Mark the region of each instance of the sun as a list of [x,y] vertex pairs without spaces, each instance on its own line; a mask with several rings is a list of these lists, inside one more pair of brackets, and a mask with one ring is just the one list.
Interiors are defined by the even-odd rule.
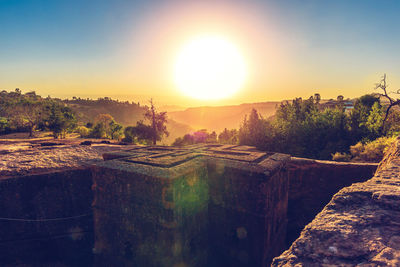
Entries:
[[231,42],[218,36],[201,36],[191,40],[184,45],[177,58],[174,73],[175,82],[179,89],[186,95],[190,97],[203,100],[220,99],[229,97],[236,93],[243,85],[245,81],[247,71],[244,59],[238,48]]

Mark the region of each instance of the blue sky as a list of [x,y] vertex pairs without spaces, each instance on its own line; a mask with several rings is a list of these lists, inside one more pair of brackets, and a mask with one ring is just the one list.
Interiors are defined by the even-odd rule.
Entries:
[[[157,62],[152,57],[160,53],[160,47],[142,50],[147,36],[144,32],[149,28],[155,36],[165,21],[166,26],[171,19],[165,13],[179,19],[193,5],[193,13],[197,12],[195,1],[82,1],[0,0],[0,89],[12,90],[16,87],[34,89],[39,93],[65,97],[76,95],[98,96],[111,95],[128,97],[152,95],[152,91],[174,98],[175,90],[157,91],[164,82],[162,68],[151,63],[148,67],[142,56],[145,50],[152,62]],[[378,0],[346,0],[325,1],[289,0],[283,1],[202,1],[202,5],[208,5],[211,11],[215,5],[216,14],[234,6],[243,11],[244,18],[236,11],[230,15],[235,20],[257,17],[254,27],[260,36],[268,32],[274,39],[271,43],[287,57],[281,71],[273,70],[280,58],[275,58],[268,63],[254,62],[254,78],[246,93],[231,99],[232,103],[255,100],[264,97],[266,101],[310,95],[313,90],[319,90],[322,96],[333,97],[336,92],[353,97],[366,92],[384,72],[388,73],[392,85],[400,87],[400,54],[399,50],[400,28],[400,1]],[[264,54],[263,47],[269,46],[260,39],[254,53]],[[181,20],[171,26],[184,25],[187,21]],[[288,75],[292,76],[290,83],[281,78]],[[273,88],[279,89],[265,93],[263,88]],[[105,86],[99,91],[97,87],[100,81]],[[202,15],[207,22],[207,13],[203,11]],[[132,77],[125,68],[132,68]],[[147,41],[165,39],[158,37]],[[151,27],[154,22],[161,26]],[[150,80],[147,76],[157,77]],[[181,5],[188,8],[181,10]],[[148,78],[140,80],[143,75]]]

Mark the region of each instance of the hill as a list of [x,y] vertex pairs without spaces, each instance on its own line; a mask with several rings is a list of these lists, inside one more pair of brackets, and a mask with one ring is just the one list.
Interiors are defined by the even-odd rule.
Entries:
[[[134,102],[113,100],[110,98],[106,97],[104,98],[100,98],[96,100],[84,99],[63,100],[63,102],[72,108],[78,116],[78,120],[82,123],[93,122],[98,114],[110,114],[116,121],[124,126],[123,127],[136,125],[137,121],[144,120],[143,114],[145,113],[146,107]],[[167,129],[170,133],[170,135],[162,140],[161,144],[170,144],[178,137],[180,137],[194,130],[191,127],[183,123],[177,122],[170,118],[168,113]]]
[[169,112],[168,116],[175,121],[181,123],[189,125],[196,129],[205,129],[212,131],[220,132],[225,128],[231,129],[234,128],[239,128],[240,124],[243,120],[245,115],[250,113],[250,111],[254,108],[264,117],[269,117],[274,115],[276,106],[281,102],[261,102],[259,103],[247,103],[238,105],[224,106],[214,106],[216,107],[209,106],[188,108],[182,111]]

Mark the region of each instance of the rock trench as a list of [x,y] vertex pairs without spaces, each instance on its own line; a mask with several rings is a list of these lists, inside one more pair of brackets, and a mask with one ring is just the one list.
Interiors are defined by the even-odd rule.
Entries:
[[274,260],[272,266],[400,266],[400,157],[400,143],[398,139],[387,153],[378,168],[373,178],[361,183],[356,183],[339,191],[316,217],[313,221],[303,229],[300,236],[291,246],[288,250]]

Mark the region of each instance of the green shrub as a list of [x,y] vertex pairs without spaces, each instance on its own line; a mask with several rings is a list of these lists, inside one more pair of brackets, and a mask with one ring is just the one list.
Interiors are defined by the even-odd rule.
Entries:
[[349,162],[351,159],[351,155],[346,153],[335,152],[337,153],[333,154],[332,155],[332,160],[334,161],[345,162]]
[[79,128],[78,126],[76,130],[80,135],[80,137],[84,138],[89,136],[90,132],[90,129],[86,128],[88,127],[83,126],[79,126]]
[[4,133],[7,132],[7,131],[10,127],[9,122],[7,118],[3,117],[0,116],[0,133]]
[[364,143],[364,144],[360,142],[355,145],[350,147],[350,152],[352,156],[352,161],[359,162],[378,162],[382,160],[384,154],[394,141],[395,141],[396,137],[380,137],[375,140]]
[[104,123],[100,122],[94,126],[90,132],[89,137],[94,138],[106,138],[106,129]]

